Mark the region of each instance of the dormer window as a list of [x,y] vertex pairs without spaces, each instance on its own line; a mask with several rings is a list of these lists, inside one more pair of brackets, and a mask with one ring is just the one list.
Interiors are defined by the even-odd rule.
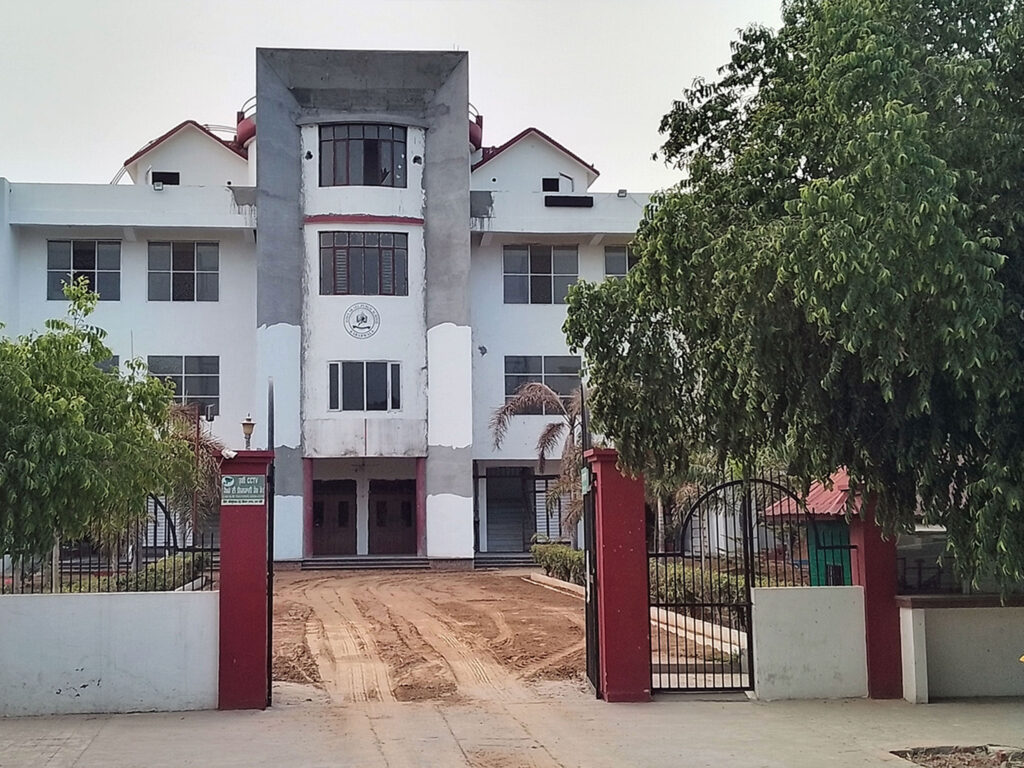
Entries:
[[407,184],[406,173],[406,128],[397,126],[373,124],[340,124],[320,126],[320,186],[377,186],[405,188]]
[[180,172],[156,171],[151,171],[151,180],[153,184],[159,183],[165,185],[180,185]]

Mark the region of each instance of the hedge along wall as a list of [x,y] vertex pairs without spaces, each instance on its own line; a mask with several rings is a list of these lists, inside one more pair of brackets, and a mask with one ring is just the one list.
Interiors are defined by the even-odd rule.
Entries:
[[0,716],[145,711],[170,711],[216,708],[218,700],[219,620],[219,591],[134,593],[9,595],[0,598]]

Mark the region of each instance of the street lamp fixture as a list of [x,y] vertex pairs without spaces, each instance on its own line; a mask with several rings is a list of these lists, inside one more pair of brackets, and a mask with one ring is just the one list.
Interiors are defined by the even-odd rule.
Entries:
[[243,433],[245,442],[245,449],[249,451],[251,438],[254,430],[255,424],[249,413],[241,423]]

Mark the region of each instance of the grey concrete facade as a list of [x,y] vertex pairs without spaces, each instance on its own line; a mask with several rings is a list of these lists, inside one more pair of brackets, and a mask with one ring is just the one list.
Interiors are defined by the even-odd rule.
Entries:
[[[258,209],[257,326],[268,335],[277,326],[273,343],[261,344],[261,371],[297,365],[305,378],[306,335],[302,327],[304,298],[317,292],[317,286],[303,285],[304,259],[301,125],[335,122],[387,122],[425,128],[423,184],[426,295],[423,309],[429,347],[432,328],[448,324],[466,329],[466,344],[454,346],[446,335],[429,356],[435,370],[424,360],[428,373],[427,420],[447,416],[431,394],[429,378],[441,369],[471,370],[468,289],[470,265],[468,103],[468,55],[462,52],[420,52],[257,49],[257,191]],[[467,499],[471,508],[473,492],[470,428],[466,440],[428,444],[424,495],[428,497],[450,494]],[[278,496],[303,495],[301,430],[285,428],[276,434]],[[292,398],[280,387],[275,409],[277,425],[303,420],[301,395]]]

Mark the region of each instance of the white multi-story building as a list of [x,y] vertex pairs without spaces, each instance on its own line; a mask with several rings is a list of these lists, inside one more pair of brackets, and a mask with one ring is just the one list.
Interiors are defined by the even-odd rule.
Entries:
[[[225,139],[194,121],[183,122],[127,159],[121,183],[96,185],[0,183],[0,320],[10,336],[30,331],[64,310],[62,281],[85,274],[101,295],[94,322],[109,331],[109,344],[119,359],[143,357],[154,374],[172,379],[180,399],[198,403],[211,418],[213,431],[234,446],[247,413],[258,422],[254,443],[275,449],[275,558],[295,561],[324,556],[418,555],[436,561],[469,561],[477,553],[524,552],[534,533],[558,534],[558,520],[543,509],[544,478],[536,473],[535,443],[550,415],[517,416],[500,451],[493,449],[489,416],[523,381],[540,380],[567,396],[578,383],[579,359],[570,355],[561,331],[568,285],[625,274],[630,264],[627,247],[647,201],[646,195],[589,193],[598,171],[541,131],[531,127],[498,147],[482,147],[482,120],[469,115],[467,54],[458,52],[389,52],[259,49],[255,105],[239,113],[236,134]],[[273,417],[268,408],[268,381],[273,380]]]

